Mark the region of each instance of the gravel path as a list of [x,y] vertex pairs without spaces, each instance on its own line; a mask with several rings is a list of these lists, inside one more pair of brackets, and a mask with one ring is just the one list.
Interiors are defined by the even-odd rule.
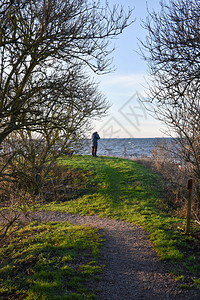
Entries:
[[68,221],[77,225],[85,224],[96,227],[104,231],[106,240],[102,249],[103,261],[106,267],[102,276],[103,280],[96,283],[95,287],[98,291],[96,299],[101,300],[152,300],[165,300],[169,299],[186,300],[184,299],[196,300],[200,300],[200,291],[184,291],[179,289],[177,283],[167,271],[169,269],[167,263],[161,262],[148,239],[148,234],[141,228],[133,224],[126,222],[103,218],[99,218],[95,216],[88,216],[70,215],[65,213],[55,212],[47,212],[43,211],[35,213],[35,217],[39,220],[44,222],[51,221]]

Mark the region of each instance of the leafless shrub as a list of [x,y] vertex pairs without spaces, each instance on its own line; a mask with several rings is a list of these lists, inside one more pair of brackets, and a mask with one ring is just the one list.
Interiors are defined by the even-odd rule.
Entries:
[[[180,160],[174,151],[174,143],[169,144],[169,143],[162,142],[161,144],[156,144],[152,151],[149,160],[143,160],[143,163],[161,175],[166,189],[166,198],[162,201],[165,201],[164,205],[166,205],[170,208],[173,213],[181,217],[185,217],[186,215],[188,194],[187,185],[188,179],[192,177],[193,173],[193,166],[183,160]],[[199,195],[200,185],[198,180],[194,177],[193,196],[193,203],[192,208],[193,214],[193,218],[198,221],[200,215],[199,204]]]
[[38,203],[38,199],[31,197],[29,193],[26,192],[18,187],[18,183],[15,182],[1,181],[0,186],[0,225],[1,223],[0,230],[0,240],[3,240],[5,237],[10,235],[21,227],[35,219],[29,212],[32,206],[36,203]]

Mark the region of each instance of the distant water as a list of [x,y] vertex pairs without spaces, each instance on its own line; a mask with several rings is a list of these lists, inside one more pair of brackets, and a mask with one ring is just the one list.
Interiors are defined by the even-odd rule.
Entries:
[[[97,155],[107,156],[114,157],[122,157],[133,158],[148,157],[151,155],[151,151],[155,145],[164,142],[169,142],[172,140],[169,138],[114,138],[112,139],[100,139],[98,142],[98,146]],[[84,140],[82,149],[78,152],[78,154],[87,155],[91,155],[91,140]]]

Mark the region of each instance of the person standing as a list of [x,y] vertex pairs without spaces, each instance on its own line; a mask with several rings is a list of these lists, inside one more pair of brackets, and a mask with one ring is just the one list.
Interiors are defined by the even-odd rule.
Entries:
[[97,154],[98,139],[100,139],[100,137],[98,133],[96,132],[95,131],[92,135],[92,156],[97,157],[96,153]]

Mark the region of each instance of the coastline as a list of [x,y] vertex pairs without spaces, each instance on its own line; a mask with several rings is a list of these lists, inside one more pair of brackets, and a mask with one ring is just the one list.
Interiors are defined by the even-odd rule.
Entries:
[[[171,142],[172,138],[101,138],[98,142],[98,146],[97,155],[102,156],[113,157],[128,158],[132,158],[136,159],[141,158],[150,157],[152,149],[158,144],[167,143]],[[89,155],[91,154],[91,139],[86,139],[82,141],[81,148],[76,154]]]

